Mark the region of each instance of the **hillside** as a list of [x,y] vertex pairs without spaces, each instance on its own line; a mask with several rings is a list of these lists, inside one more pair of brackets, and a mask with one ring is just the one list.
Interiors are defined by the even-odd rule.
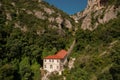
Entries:
[[77,40],[76,47],[75,47],[72,55],[71,56],[76,58],[75,64],[74,65],[75,67],[69,71],[66,67],[66,69],[65,73],[64,73],[67,79],[68,80],[102,80],[119,80],[120,78],[120,71],[119,73],[120,65],[119,61],[120,59],[120,29],[119,24],[120,26],[119,20],[120,22],[120,16],[119,19],[115,19],[108,22],[109,23],[99,25],[97,29],[91,32],[92,31],[85,31],[79,30],[76,35]]
[[59,10],[53,6],[52,6],[47,3],[43,1],[38,2],[38,0],[1,0],[0,3],[0,55],[1,53],[0,60],[0,80],[26,80],[24,79],[31,80],[39,80],[41,79],[40,72],[40,67],[42,67],[42,59],[43,57],[54,53],[61,49],[67,49],[70,42],[72,42],[68,39],[73,36],[72,34],[74,30],[74,20],[67,15],[67,14],[60,10]]
[[75,21],[77,30],[75,36],[76,40],[76,44],[72,53],[70,57],[71,57],[75,58],[74,69],[73,67],[70,71],[69,66],[66,66],[62,76],[55,76],[54,73],[51,77],[50,75],[50,80],[92,80],[120,80],[120,5],[120,1],[116,0],[88,0],[88,5],[86,9],[84,11],[76,13],[76,14],[71,16]]
[[75,60],[74,67],[70,70],[68,66],[67,65],[64,71],[62,76],[57,76],[53,74],[54,75],[50,76],[50,80],[64,80],[64,78],[67,80],[119,80],[120,78],[120,43],[120,22],[120,16],[116,19],[110,20],[109,22],[104,24],[100,24],[97,29],[93,31],[78,29],[78,31],[76,33],[76,46],[75,46],[73,51],[72,52],[71,57],[75,58]]
[[68,65],[66,65],[62,75],[57,75],[59,74],[53,73],[47,77],[51,80],[120,80],[120,0],[88,0],[88,4],[86,9],[84,11],[76,13],[76,14],[71,16],[41,0],[1,0],[0,3],[0,55],[1,53],[0,60],[0,80],[41,80],[41,74],[40,69],[43,65],[42,61],[43,57],[48,56],[46,55],[51,55],[62,49],[68,50],[73,40],[76,39],[75,47],[74,47],[72,52],[69,57],[68,62],[71,58],[75,58],[74,67],[70,70]]

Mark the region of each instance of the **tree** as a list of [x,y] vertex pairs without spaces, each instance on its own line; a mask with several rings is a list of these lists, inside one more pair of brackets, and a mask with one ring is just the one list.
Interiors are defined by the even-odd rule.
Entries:
[[3,65],[0,69],[0,80],[14,80],[15,76],[15,71],[14,67],[10,64],[7,64]]
[[114,66],[110,68],[110,72],[112,75],[113,80],[120,80],[120,65],[114,65]]
[[23,59],[22,57],[22,60],[19,65],[20,69],[20,71],[19,71],[21,75],[22,79],[23,80],[32,80],[32,74],[33,74],[31,69],[30,66],[29,58],[28,57],[24,57]]

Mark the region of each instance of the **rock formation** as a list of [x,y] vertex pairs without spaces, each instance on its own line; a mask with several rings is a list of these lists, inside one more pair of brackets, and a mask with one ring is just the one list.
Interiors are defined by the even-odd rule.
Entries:
[[115,7],[114,5],[110,5],[107,7],[104,5],[106,4],[108,0],[88,0],[88,4],[86,8],[83,12],[79,12],[75,15],[70,16],[76,21],[74,22],[81,21],[82,21],[81,28],[85,30],[87,29],[91,30],[95,30],[93,29],[97,28],[98,24],[102,24],[108,22],[108,21],[117,17],[117,15],[120,11],[119,9],[120,7],[116,8]]

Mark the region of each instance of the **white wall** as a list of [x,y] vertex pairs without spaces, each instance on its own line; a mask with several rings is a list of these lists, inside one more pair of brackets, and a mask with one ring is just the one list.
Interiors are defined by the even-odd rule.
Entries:
[[[44,59],[43,64],[43,69],[48,71],[51,72],[56,71],[60,71],[60,59]],[[50,68],[50,65],[52,65],[52,68]],[[46,66],[46,67],[45,68],[45,66]]]

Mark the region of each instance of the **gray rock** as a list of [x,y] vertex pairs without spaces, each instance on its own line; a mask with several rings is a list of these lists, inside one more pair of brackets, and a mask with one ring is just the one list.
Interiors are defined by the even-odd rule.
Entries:
[[56,20],[56,23],[61,24],[63,21],[64,20],[60,17],[58,17],[54,20]]
[[106,10],[103,20],[104,23],[109,21],[109,20],[113,19],[117,17],[117,13],[115,12],[114,11],[114,6],[108,6],[110,7]]
[[81,27],[83,30],[90,29],[91,23],[91,14],[90,14],[86,16],[83,21]]
[[6,19],[11,21],[12,19],[11,14],[8,12],[6,12]]
[[29,14],[33,14],[33,12],[29,10],[26,10],[26,13]]
[[[94,30],[99,24],[103,24],[111,20],[112,19],[117,18],[117,14],[120,10],[120,8],[119,6],[116,10],[115,7],[111,5],[111,6],[106,7],[102,5],[100,5],[100,0],[88,0],[88,4],[87,7],[83,12],[79,12],[75,15],[71,16],[75,21],[82,20],[81,28],[84,30],[89,29],[90,30]],[[91,25],[91,21],[94,19],[94,23],[92,24]]]
[[50,9],[45,7],[44,10],[46,13],[50,15],[50,14],[54,13],[54,10]]
[[45,17],[43,12],[34,10],[34,14],[37,18],[41,19],[45,19]]
[[48,17],[49,22],[54,22],[55,21],[54,17],[50,17],[49,19]]
[[66,28],[71,29],[72,27],[72,25],[69,20],[65,19],[65,22]]

